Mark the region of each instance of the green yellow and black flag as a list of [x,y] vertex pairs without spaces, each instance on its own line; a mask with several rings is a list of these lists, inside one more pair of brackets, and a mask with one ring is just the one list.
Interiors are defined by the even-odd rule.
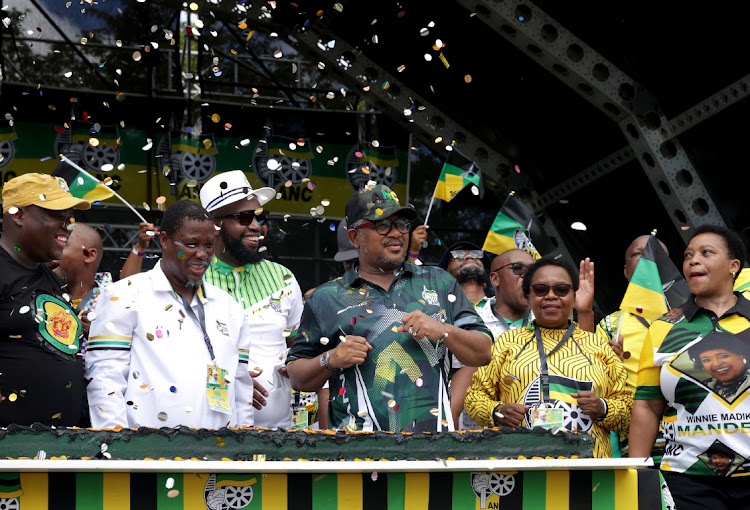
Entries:
[[584,391],[593,391],[593,381],[581,381],[567,377],[549,374],[549,395],[551,400],[560,400],[568,403],[577,405],[577,400],[570,395]]
[[471,184],[477,185],[478,191],[479,198],[483,198],[484,190],[479,167],[455,149],[449,153],[443,166],[433,197],[449,202],[465,187]]
[[76,169],[65,162],[61,162],[51,175],[64,178],[67,183],[71,194],[76,197],[84,199],[90,202],[101,201],[112,197],[115,193],[103,183],[87,172],[82,172]]
[[499,254],[512,249],[522,249],[531,254],[535,259],[539,259],[542,255],[551,254],[554,250],[554,246],[533,213],[511,193],[505,201],[493,222],[484,244],[483,251]]
[[653,321],[668,311],[661,278],[655,255],[657,249],[662,250],[655,236],[651,236],[637,264],[623,298],[620,308],[637,316],[641,316],[649,321]]
[[746,298],[750,299],[750,268],[743,268],[735,281],[734,290],[742,293]]

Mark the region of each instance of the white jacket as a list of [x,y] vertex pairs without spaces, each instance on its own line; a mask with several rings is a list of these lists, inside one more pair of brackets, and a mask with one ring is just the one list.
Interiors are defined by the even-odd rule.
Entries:
[[244,312],[228,293],[204,282],[202,292],[197,292],[190,306],[198,317],[198,299],[203,302],[206,326],[218,365],[228,371],[228,399],[232,407],[232,414],[227,414],[209,409],[206,390],[207,370],[211,360],[201,327],[184,309],[182,298],[174,292],[159,263],[152,270],[123,279],[103,289],[96,308],[96,318],[92,321],[87,351],[85,377],[92,380],[87,388],[92,427],[99,428],[171,427],[181,425],[197,428],[218,428],[226,426],[253,426],[252,381],[248,372],[247,357],[250,341]]

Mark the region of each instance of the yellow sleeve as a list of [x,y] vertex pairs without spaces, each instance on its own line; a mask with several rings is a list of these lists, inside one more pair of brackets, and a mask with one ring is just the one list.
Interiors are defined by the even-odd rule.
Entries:
[[494,427],[494,409],[501,404],[501,390],[500,372],[507,353],[503,340],[505,334],[501,334],[492,345],[492,358],[489,364],[478,368],[472,378],[472,384],[467,391],[464,407],[467,413],[477,424],[487,427]]
[[630,425],[633,402],[633,395],[627,387],[627,371],[620,360],[611,349],[603,348],[600,357],[606,366],[606,381],[604,393],[602,397],[607,404],[607,414],[600,423],[606,429],[618,432],[628,432]]
[[654,339],[659,338],[658,345],[672,326],[667,324],[666,332],[662,335],[660,330],[664,329],[664,322],[656,320],[649,329],[641,350],[636,393],[634,398],[640,400],[653,400],[663,398],[660,386],[660,379],[661,367],[655,365],[654,358],[654,350],[659,347],[654,345]]

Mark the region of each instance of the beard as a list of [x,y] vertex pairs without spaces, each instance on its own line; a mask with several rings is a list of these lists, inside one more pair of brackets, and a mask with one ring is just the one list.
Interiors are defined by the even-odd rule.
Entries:
[[252,250],[248,248],[242,243],[242,239],[234,239],[230,238],[226,231],[222,229],[220,234],[225,246],[225,251],[236,261],[241,265],[254,264],[260,262],[264,257],[256,250]]
[[196,288],[200,287],[203,282],[203,278],[201,278],[197,280],[187,279],[185,283],[185,286],[189,288],[192,287],[192,288]]
[[468,265],[470,266],[461,267],[459,272],[455,277],[460,286],[466,283],[474,282],[480,285],[485,283],[486,277],[484,269],[475,265]]

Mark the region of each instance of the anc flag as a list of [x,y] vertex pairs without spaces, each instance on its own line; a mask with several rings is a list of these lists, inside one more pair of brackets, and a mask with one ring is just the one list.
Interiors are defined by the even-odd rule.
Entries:
[[652,246],[654,260],[658,269],[664,295],[666,300],[667,308],[671,309],[679,306],[686,302],[691,292],[689,287],[682,273],[673,262],[658,240]]
[[67,183],[71,194],[76,197],[84,199],[91,202],[104,200],[114,196],[114,192],[100,181],[91,175],[85,172],[81,172],[65,162],[61,162],[51,175],[63,178]]
[[655,255],[657,248],[661,250],[659,243],[655,236],[651,236],[637,264],[625,293],[620,308],[635,315],[645,317],[648,321],[652,321],[668,311],[660,274]]
[[[8,472],[0,473],[0,499],[9,499],[23,496],[24,492],[21,486],[21,481],[19,473]],[[2,506],[1,508],[18,508],[10,506]]]
[[488,233],[483,247],[484,251],[499,254],[512,249],[522,249],[531,254],[535,259],[539,259],[543,254],[550,254],[555,250],[549,238],[532,212],[511,194],[503,204],[495,219]]
[[734,286],[734,290],[743,293],[746,298],[750,299],[750,268],[743,268],[740,273],[735,282]]
[[562,376],[549,374],[549,394],[550,400],[558,400],[577,405],[577,400],[570,395],[583,391],[593,391],[593,381],[582,381]]
[[457,151],[453,150],[449,154],[444,164],[434,193],[434,197],[449,202],[465,187],[471,184],[478,186],[480,199],[484,193],[481,177],[481,172],[474,162],[470,161]]

